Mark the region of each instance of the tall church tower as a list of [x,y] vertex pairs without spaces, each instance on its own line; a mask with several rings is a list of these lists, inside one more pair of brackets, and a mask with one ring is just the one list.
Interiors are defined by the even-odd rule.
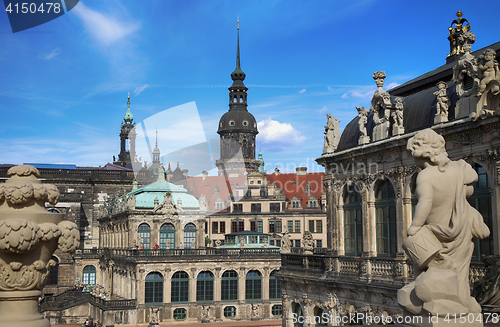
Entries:
[[243,82],[246,76],[240,66],[239,29],[239,21],[238,19],[237,38],[237,45],[236,68],[231,74],[233,83],[229,89],[229,110],[220,119],[217,133],[220,135],[220,160],[217,160],[216,164],[219,170],[219,174],[237,175],[242,173],[246,170],[253,171],[257,170],[259,166],[259,161],[255,159],[255,138],[258,133],[256,121],[254,117],[247,109],[247,93],[248,89]]
[[123,122],[121,123],[120,142],[120,152],[118,157],[118,161],[114,161],[114,164],[129,168],[132,168],[132,162],[136,162],[135,143],[136,136],[135,125],[137,125],[133,121],[133,116],[130,110],[130,92],[128,96],[127,106],[127,110],[123,118]]

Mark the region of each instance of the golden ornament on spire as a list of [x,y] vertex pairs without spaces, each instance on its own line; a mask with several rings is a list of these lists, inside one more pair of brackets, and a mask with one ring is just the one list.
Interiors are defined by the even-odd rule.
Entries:
[[463,15],[463,13],[459,10],[456,14],[457,17],[461,18]]
[[128,92],[128,99],[130,99],[130,92]]
[[237,25],[237,30],[239,30],[239,16],[238,14]]

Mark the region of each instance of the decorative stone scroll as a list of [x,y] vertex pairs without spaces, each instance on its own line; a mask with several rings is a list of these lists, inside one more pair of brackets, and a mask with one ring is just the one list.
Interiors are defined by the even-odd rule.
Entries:
[[56,249],[72,254],[79,246],[80,233],[76,224],[68,221],[63,221],[64,214],[48,212],[45,208],[45,202],[55,205],[58,199],[59,192],[56,186],[48,184],[42,184],[38,178],[41,174],[35,167],[26,165],[11,167],[8,172],[9,178],[5,183],[0,185],[0,327],[24,326],[47,327],[51,324],[38,313],[38,299],[41,295],[41,290],[46,283],[51,268],[57,263],[50,258]]

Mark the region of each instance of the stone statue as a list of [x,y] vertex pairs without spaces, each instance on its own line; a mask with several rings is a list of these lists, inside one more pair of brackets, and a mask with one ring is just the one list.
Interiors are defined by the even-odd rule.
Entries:
[[290,253],[291,251],[291,241],[289,235],[288,229],[285,229],[283,235],[281,239],[281,246],[280,253]]
[[448,98],[447,91],[448,86],[446,82],[441,81],[436,84],[438,91],[434,92],[433,95],[436,95],[437,99],[436,109],[437,111],[434,120],[434,124],[439,123],[448,122],[448,116],[449,104],[450,102]]
[[[495,60],[496,56],[496,51],[492,49],[486,49],[483,54],[479,58],[478,64],[480,75],[479,73],[480,81],[479,90],[476,96],[480,97],[486,89],[487,85],[492,81],[496,79],[500,79],[500,71],[498,67],[498,62]],[[492,92],[496,95],[500,92],[500,90],[497,86]]]
[[394,101],[395,102],[394,106],[395,110],[391,115],[393,119],[394,123],[393,127],[393,131],[392,135],[394,136],[397,135],[404,134],[403,117],[404,110],[403,112],[404,107],[402,98],[398,97],[396,97]]
[[305,231],[303,235],[303,242],[304,250],[304,254],[313,254],[313,246],[314,248],[313,241],[313,236],[311,232],[309,231]]
[[489,230],[479,212],[469,204],[466,198],[473,194],[473,188],[470,184],[478,180],[478,175],[470,165],[463,160],[450,161],[446,152],[444,138],[430,128],[419,132],[408,141],[407,148],[415,158],[417,165],[424,169],[417,175],[416,192],[418,199],[412,223],[408,230],[408,237],[402,247],[414,263],[415,281],[398,290],[398,303],[410,313],[427,317],[428,313],[442,317],[448,314],[481,313],[481,308],[474,298],[470,296],[469,277],[469,267],[474,247],[473,237],[483,239],[489,235]]
[[491,306],[500,307],[500,256],[485,256],[483,260],[486,267],[486,272],[485,276],[474,283],[475,297],[480,305],[487,305]]
[[367,134],[366,123],[367,125],[369,111],[362,106],[363,107],[356,107],[356,108],[358,112],[358,118],[359,116],[358,124],[359,130],[361,134],[359,138],[358,143],[360,145],[366,144],[370,142],[370,138]]
[[372,135],[372,140],[375,141],[383,139],[389,137],[389,127],[390,123],[389,118],[392,105],[389,93],[383,90],[384,81],[386,77],[385,71],[376,71],[372,76],[375,81],[378,88],[375,92],[371,101],[370,112],[373,112],[373,120],[375,124]]
[[215,242],[216,248],[220,248],[222,242],[220,241],[222,240],[215,240]]
[[263,241],[264,247],[265,248],[267,248],[268,244],[269,241],[267,237],[264,237]]
[[179,197],[177,200],[177,208],[178,210],[182,210],[182,199]]
[[337,119],[330,114],[327,114],[327,124],[325,127],[325,139],[323,153],[329,153],[334,152],[337,148],[341,136],[339,122],[342,121]]
[[165,245],[166,249],[170,249],[170,246],[171,240],[167,238],[165,241]]
[[208,211],[208,202],[205,196],[205,195],[202,194],[199,199],[200,211]]
[[244,248],[245,243],[245,239],[244,236],[240,236],[239,240],[240,248]]

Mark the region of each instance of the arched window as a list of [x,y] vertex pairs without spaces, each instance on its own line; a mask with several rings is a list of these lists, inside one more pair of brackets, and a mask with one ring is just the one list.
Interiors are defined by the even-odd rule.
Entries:
[[474,168],[478,175],[478,181],[473,184],[474,188],[474,192],[472,196],[468,198],[469,203],[480,212],[483,217],[485,223],[490,230],[490,236],[482,240],[474,239],[475,247],[474,246],[473,260],[480,260],[482,255],[494,255],[494,245],[493,241],[492,216],[491,187],[490,181],[486,172],[482,166],[476,164],[473,168]]
[[55,266],[51,267],[47,281],[47,285],[57,285],[58,283],[58,274],[59,260],[54,256],[53,255],[51,259],[55,261],[56,262]]
[[161,305],[163,302],[163,277],[160,273],[156,272],[152,272],[147,275],[145,281],[145,305]]
[[[292,305],[292,313],[296,315],[293,316],[297,317],[301,317],[305,316],[303,314],[302,308],[300,305],[300,304],[294,302]],[[294,327],[302,327],[304,323],[300,323],[298,318],[296,323],[295,321]],[[303,322],[304,320],[305,319],[301,320],[300,321],[302,321]]]
[[149,249],[150,247],[151,234],[150,227],[147,223],[143,223],[139,225],[138,229],[138,233],[141,243],[139,246],[140,248]]
[[184,231],[184,247],[187,248],[196,248],[196,227],[194,224],[190,223],[185,226]]
[[280,300],[281,298],[281,281],[275,277],[276,271],[274,271],[270,274],[269,283],[269,296],[270,300]]
[[82,275],[82,283],[85,285],[95,285],[96,283],[96,269],[95,267],[91,265],[88,265],[84,267]]
[[323,315],[325,313],[323,309],[318,307],[317,306],[314,310],[314,320],[315,326],[328,326],[326,319],[322,319],[324,318]]
[[247,272],[245,285],[246,287],[246,300],[261,300],[262,286],[262,280],[260,272],[255,270],[254,270]]
[[169,247],[171,249],[175,248],[175,227],[170,223],[164,223],[160,228],[160,248],[165,249],[166,247],[166,239],[170,240]]
[[222,276],[221,283],[221,301],[236,301],[238,298],[238,276],[237,272],[233,270],[229,270],[224,272]]
[[375,190],[376,225],[377,249],[378,254],[384,256],[395,256],[397,252],[397,242],[396,219],[395,196],[394,190],[391,184],[387,179],[378,183]]
[[197,279],[197,302],[212,302],[214,293],[214,278],[212,273],[208,271],[203,271],[198,274]]
[[180,271],[175,273],[172,277],[171,284],[171,303],[187,303],[189,299],[189,276],[185,271]]
[[360,255],[363,249],[362,216],[362,210],[361,195],[353,188],[346,185],[344,192],[344,235],[345,253],[351,255]]

